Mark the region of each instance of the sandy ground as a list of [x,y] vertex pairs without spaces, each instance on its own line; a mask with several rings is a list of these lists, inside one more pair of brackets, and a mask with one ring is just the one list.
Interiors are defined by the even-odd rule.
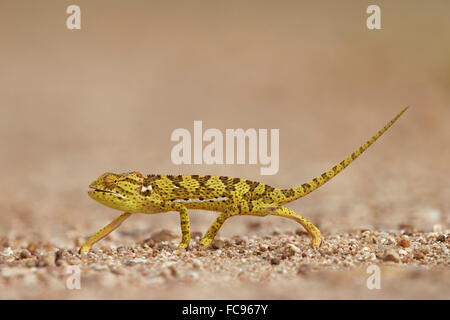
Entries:
[[[48,243],[37,244],[15,239],[11,244],[6,239],[2,244],[8,246],[2,253],[1,281],[3,298],[44,298],[62,299],[71,298],[202,299],[338,299],[342,298],[363,299],[383,298],[406,299],[425,298],[448,299],[449,278],[448,237],[438,232],[383,232],[366,230],[358,232],[328,235],[323,246],[318,251],[308,247],[309,238],[300,229],[295,232],[265,236],[239,237],[217,239],[208,250],[198,250],[199,235],[193,235],[195,239],[188,251],[180,251],[176,249],[179,238],[165,229],[138,243],[130,246],[105,245],[90,253],[81,255],[74,249],[57,248]],[[381,276],[376,281],[374,275]],[[128,237],[120,236],[123,241]],[[7,288],[16,288],[13,292]]]
[[[189,299],[207,298],[282,299],[366,298],[371,299],[450,299],[449,262],[450,188],[448,182],[450,155],[450,108],[450,39],[449,2],[435,0],[424,9],[420,1],[397,1],[382,4],[383,30],[370,31],[365,28],[367,1],[325,2],[315,5],[298,2],[277,3],[271,2],[195,2],[173,5],[142,1],[81,2],[83,25],[79,32],[65,29],[67,1],[2,1],[1,17],[0,84],[0,299],[80,299],[84,298]],[[293,221],[275,217],[242,217],[230,219],[220,231],[213,248],[198,251],[199,238],[216,218],[213,212],[193,211],[191,215],[193,239],[188,252],[174,250],[180,238],[179,219],[175,213],[133,216],[86,255],[77,254],[80,243],[121,213],[94,202],[86,193],[89,184],[103,172],[125,172],[228,175],[260,181],[283,188],[299,185],[338,163],[390,120],[405,104],[411,107],[379,141],[331,182],[306,197],[287,206],[314,222],[323,232],[325,243],[317,252],[309,248],[309,237]],[[276,175],[260,176],[260,165],[174,165],[170,160],[172,130],[183,127],[193,132],[193,120],[202,120],[204,128],[276,128],[280,130],[280,169]],[[368,289],[370,266],[379,266],[381,289]],[[66,285],[72,269],[81,271],[81,290],[69,290]]]

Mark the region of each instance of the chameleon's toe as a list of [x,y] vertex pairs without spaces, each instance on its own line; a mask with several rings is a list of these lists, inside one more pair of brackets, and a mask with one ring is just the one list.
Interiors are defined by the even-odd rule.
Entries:
[[83,247],[82,245],[79,251],[80,254],[87,253],[91,250],[91,246],[87,245],[83,245]]
[[311,242],[311,247],[314,249],[318,249],[320,246],[322,242],[321,237],[315,237],[317,238],[313,238]]
[[185,243],[187,242],[181,242],[178,246],[177,250],[178,249],[187,249],[187,248],[189,244],[189,242]]
[[212,239],[207,238],[203,238],[200,242],[199,248],[201,249],[205,249],[209,246],[212,241]]

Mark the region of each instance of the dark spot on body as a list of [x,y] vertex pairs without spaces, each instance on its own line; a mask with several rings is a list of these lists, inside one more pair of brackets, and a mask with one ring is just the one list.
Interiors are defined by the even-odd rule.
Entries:
[[282,190],[282,192],[285,196],[285,197],[289,198],[295,196],[295,191],[292,189],[284,189],[286,190]]

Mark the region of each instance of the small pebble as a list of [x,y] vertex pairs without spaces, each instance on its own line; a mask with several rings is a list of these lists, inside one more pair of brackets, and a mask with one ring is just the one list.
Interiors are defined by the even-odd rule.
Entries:
[[38,267],[44,267],[51,266],[55,264],[55,255],[51,253],[47,254],[46,254],[39,257],[37,262],[36,265]]
[[3,256],[8,257],[13,255],[13,250],[9,247],[8,247],[4,249],[2,253]]
[[294,245],[289,243],[289,244],[286,245],[284,249],[284,253],[287,257],[294,256],[294,255],[299,253],[302,251],[299,248]]
[[217,239],[219,240],[214,240],[211,245],[212,248],[216,249],[220,249],[224,247],[225,246],[225,242],[222,240]]
[[418,251],[415,251],[414,254],[414,258],[418,260],[421,260],[425,258],[425,256],[422,252]]
[[197,260],[198,259],[193,259],[192,262],[194,268],[196,269],[200,269],[202,265],[201,261]]
[[60,266],[64,264],[64,262],[62,258],[63,256],[63,250],[58,250],[55,255],[55,265]]
[[120,254],[126,251],[126,248],[122,246],[117,248],[117,253]]
[[33,259],[28,259],[30,260],[26,260],[25,265],[25,266],[29,268],[36,267],[37,265],[37,260]]
[[27,246],[27,250],[32,254],[34,254],[37,249],[37,245],[35,243],[31,243]]
[[271,264],[274,265],[279,265],[281,260],[278,258],[272,258],[270,261]]
[[31,258],[32,256],[30,252],[26,249],[24,249],[20,251],[19,255],[20,259],[24,259]]
[[410,243],[409,241],[405,239],[401,239],[401,240],[397,242],[397,246],[403,247],[404,248],[408,248],[410,247]]
[[384,255],[383,258],[384,261],[390,261],[398,263],[401,261],[399,256],[397,252],[394,250],[387,250]]

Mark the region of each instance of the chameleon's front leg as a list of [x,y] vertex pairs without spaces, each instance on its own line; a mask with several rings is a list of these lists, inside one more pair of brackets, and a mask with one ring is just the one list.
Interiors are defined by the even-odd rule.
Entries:
[[105,237],[110,233],[119,227],[123,221],[127,219],[131,214],[131,213],[126,212],[121,215],[110,223],[101,229],[87,240],[81,247],[80,249],[80,253],[82,253],[89,252],[93,244],[94,244],[99,241]]
[[188,210],[185,206],[179,203],[162,203],[161,206],[165,210],[175,211],[179,212],[180,216],[180,222],[182,235],[182,239],[178,247],[179,248],[183,249],[188,247],[190,240],[190,223],[189,219]]
[[179,248],[187,248],[189,244],[190,240],[190,223],[189,219],[188,210],[184,204],[178,203],[168,202],[156,197],[154,197],[149,199],[145,206],[150,209],[148,213],[155,213],[171,211],[175,211],[179,212],[180,216],[180,222],[182,234],[182,240],[178,247]]

